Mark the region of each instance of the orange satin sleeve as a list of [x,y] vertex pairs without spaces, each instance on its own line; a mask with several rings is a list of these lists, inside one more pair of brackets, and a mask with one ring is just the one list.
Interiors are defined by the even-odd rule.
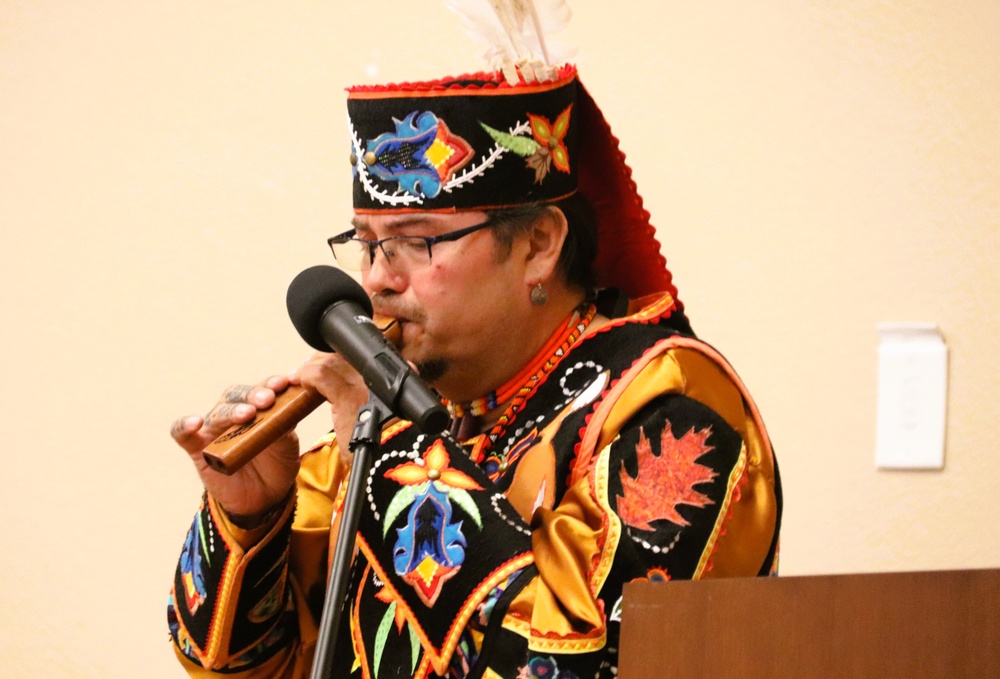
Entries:
[[606,400],[611,406],[596,412],[581,444],[580,459],[574,469],[573,483],[591,472],[599,451],[608,445],[633,416],[652,399],[667,393],[676,393],[695,400],[712,409],[732,427],[744,441],[742,474],[732,480],[727,509],[717,524],[697,577],[755,576],[767,557],[777,525],[776,477],[773,452],[763,421],[749,392],[725,359],[705,343],[682,337],[674,337],[665,341],[660,352],[651,352],[634,366],[627,379],[619,380]]
[[[778,510],[775,490],[777,482],[774,454],[762,421],[752,400],[747,400],[744,442],[746,457],[746,465],[743,475],[734,491],[728,513],[725,517],[703,578],[744,577],[759,573],[768,553],[777,528]],[[771,570],[776,572],[776,560]]]
[[301,643],[311,649],[318,637],[318,621],[309,606],[307,596],[316,585],[326,586],[329,570],[329,555],[336,540],[339,517],[334,517],[342,502],[351,468],[342,462],[333,434],[328,434],[302,456],[301,468],[297,478],[298,503],[291,536],[289,552],[292,590],[298,615]]
[[532,649],[567,652],[591,650],[604,646],[606,620],[603,606],[597,601],[591,576],[606,533],[606,513],[593,498],[589,482],[585,480],[568,489],[559,505],[552,509],[538,508],[532,520],[532,548],[539,576],[516,597],[507,612],[512,618],[530,627],[519,631],[529,633],[529,645]]

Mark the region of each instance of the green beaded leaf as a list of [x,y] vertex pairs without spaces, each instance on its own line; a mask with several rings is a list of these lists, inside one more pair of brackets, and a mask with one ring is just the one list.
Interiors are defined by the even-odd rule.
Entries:
[[438,489],[448,493],[450,499],[457,503],[465,512],[471,516],[479,528],[482,529],[482,520],[477,506],[469,493],[465,489],[450,488],[441,484]]
[[388,634],[395,617],[396,603],[394,600],[384,614],[377,631],[374,650],[374,675],[378,677],[380,663]]
[[199,518],[200,524],[198,528],[198,535],[201,543],[202,551],[206,559],[207,564],[211,566],[210,550],[209,549],[205,539],[204,519],[203,515],[199,513]]
[[420,655],[421,645],[418,635],[411,625],[407,621],[407,628],[409,632],[411,651],[411,675],[415,672]]
[[403,511],[413,503],[416,495],[426,487],[426,483],[418,486],[404,486],[396,493],[386,511],[386,515],[383,527],[383,537],[386,536],[391,525],[402,511]]
[[535,140],[529,137],[517,136],[494,129],[480,122],[480,124],[500,146],[517,154],[523,157],[528,157],[535,153],[540,146]]

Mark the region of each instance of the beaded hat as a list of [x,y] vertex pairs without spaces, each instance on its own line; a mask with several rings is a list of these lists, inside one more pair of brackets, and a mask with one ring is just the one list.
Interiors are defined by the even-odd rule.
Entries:
[[348,118],[352,150],[354,210],[362,214],[421,211],[450,212],[494,209],[557,201],[578,192],[593,207],[598,227],[598,252],[593,266],[599,288],[616,287],[632,298],[668,291],[676,299],[676,289],[623,153],[596,103],[580,82],[575,66],[547,69],[548,78],[538,78],[530,68],[517,67],[425,82],[353,87],[348,90]]

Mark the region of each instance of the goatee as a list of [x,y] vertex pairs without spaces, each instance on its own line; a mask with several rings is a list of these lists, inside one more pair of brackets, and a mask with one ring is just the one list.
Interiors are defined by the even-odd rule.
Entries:
[[432,358],[425,361],[414,362],[420,378],[428,384],[432,384],[444,376],[449,367],[447,359],[441,358]]

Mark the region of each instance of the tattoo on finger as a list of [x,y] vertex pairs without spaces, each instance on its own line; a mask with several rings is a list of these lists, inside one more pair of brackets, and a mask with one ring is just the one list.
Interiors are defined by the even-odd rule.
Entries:
[[236,385],[226,390],[223,395],[223,400],[228,403],[234,404],[247,402],[250,394],[254,387],[250,385]]
[[224,420],[228,425],[235,416],[239,415],[238,410],[243,408],[246,404],[241,402],[239,403],[223,404],[218,406],[205,417],[205,427],[211,426],[215,422],[219,420]]

